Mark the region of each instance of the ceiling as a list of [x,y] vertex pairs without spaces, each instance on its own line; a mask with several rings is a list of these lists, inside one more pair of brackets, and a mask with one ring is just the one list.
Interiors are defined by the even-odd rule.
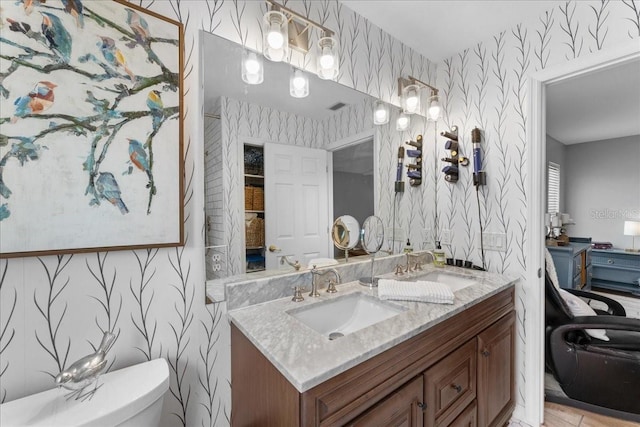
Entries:
[[[566,4],[563,0],[388,0],[340,0],[343,4],[432,61],[439,62],[454,55],[520,23],[530,27],[534,26],[542,14],[551,9]],[[571,144],[640,134],[640,62],[623,66],[610,68],[547,86],[547,134],[565,144]]]
[[547,112],[547,134],[556,140],[566,145],[587,142],[604,140],[635,135],[640,135],[640,60],[603,69],[546,86]]
[[537,22],[538,17],[546,11],[566,2],[554,0],[519,0],[515,1],[495,0],[356,0],[339,0],[343,4],[432,61],[438,62],[450,57],[520,23],[530,23]]

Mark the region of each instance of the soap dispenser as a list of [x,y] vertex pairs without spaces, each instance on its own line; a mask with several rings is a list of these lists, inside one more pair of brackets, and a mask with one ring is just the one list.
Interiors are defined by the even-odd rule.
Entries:
[[404,249],[404,253],[408,253],[413,252],[413,249],[409,239],[408,238]]
[[443,267],[446,263],[446,256],[444,251],[441,247],[441,245],[440,241],[436,241],[436,248],[433,252],[434,257],[433,262],[434,266],[439,267]]

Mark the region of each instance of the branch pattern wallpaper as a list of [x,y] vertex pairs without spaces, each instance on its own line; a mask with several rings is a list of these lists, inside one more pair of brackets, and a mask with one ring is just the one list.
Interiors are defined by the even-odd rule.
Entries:
[[[160,249],[0,260],[0,400],[4,402],[52,387],[51,375],[97,346],[105,328],[113,330],[119,336],[111,352],[111,370],[164,356],[170,364],[171,388],[165,399],[163,426],[222,426],[230,424],[229,329],[224,302],[204,306],[204,208],[203,123],[200,101],[199,29],[260,49],[261,39],[259,24],[265,8],[263,2],[231,0],[139,0],[137,4],[182,22],[185,27],[185,239],[185,248]],[[485,131],[485,164],[489,181],[478,196],[485,230],[507,233],[507,252],[486,254],[491,271],[522,275],[526,266],[525,244],[527,191],[526,160],[526,79],[530,73],[640,37],[640,4],[635,0],[569,2],[542,15],[536,24],[528,27],[505,22],[509,29],[477,44],[442,62],[438,67],[334,0],[284,2],[290,7],[337,30],[340,40],[341,58],[339,82],[390,102],[396,102],[396,78],[403,73],[435,79],[446,100],[445,115],[438,127],[459,126],[464,153],[470,151],[470,130],[476,125]],[[455,187],[445,182],[435,165],[420,193],[405,193],[399,204],[401,210],[413,212],[398,219],[398,227],[452,229],[452,245],[446,249],[451,255],[478,261],[476,200],[470,180],[464,175]],[[518,288],[519,356],[527,350],[523,326],[526,315],[526,285]],[[387,219],[393,208],[393,193],[380,190],[377,203]],[[390,161],[380,163],[379,176],[393,182],[394,170]],[[381,159],[393,159],[398,142],[379,146]],[[519,366],[519,406],[525,405],[523,366]],[[382,140],[399,140],[394,129],[380,129]],[[435,207],[431,218],[412,207],[427,204]],[[309,55],[291,60],[312,69],[314,62]],[[427,142],[432,139],[437,129],[426,127]],[[445,154],[439,139],[437,158]]]

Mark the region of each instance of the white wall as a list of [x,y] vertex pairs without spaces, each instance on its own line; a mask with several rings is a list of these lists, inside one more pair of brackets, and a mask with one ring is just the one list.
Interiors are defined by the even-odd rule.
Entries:
[[[460,127],[462,154],[471,153],[470,132],[476,126],[483,130],[484,165],[487,172],[487,184],[479,193],[482,222],[485,231],[506,234],[505,251],[487,251],[486,258],[488,270],[522,277],[516,292],[518,334],[517,343],[517,416],[534,413],[536,408],[525,411],[528,397],[525,353],[533,351],[542,353],[542,349],[527,347],[527,334],[536,332],[525,330],[530,305],[536,299],[528,297],[529,293],[537,292],[536,284],[524,280],[529,260],[527,251],[528,209],[530,183],[527,174],[527,146],[531,139],[526,131],[529,119],[528,78],[538,71],[569,62],[597,51],[610,49],[640,36],[640,22],[636,14],[637,2],[569,1],[542,14],[535,23],[527,26],[513,22],[505,22],[505,31],[480,41],[446,60],[438,68],[437,86],[445,100],[443,119],[438,130],[456,125]],[[464,169],[458,183],[450,186],[439,177],[437,198],[440,229],[451,229],[452,243],[444,249],[457,258],[472,259],[477,265],[480,258],[477,234],[479,230],[476,197],[470,169]],[[444,157],[444,138],[437,141],[440,157]]]
[[[625,220],[640,220],[640,135],[629,137],[571,145],[566,146],[566,190],[564,197],[566,205],[566,212],[570,213],[576,224],[568,227],[569,236],[592,237],[594,241],[605,241],[613,243],[614,247],[621,248],[631,247],[632,238],[623,235],[623,225]],[[636,244],[640,246],[640,239],[636,238]]]

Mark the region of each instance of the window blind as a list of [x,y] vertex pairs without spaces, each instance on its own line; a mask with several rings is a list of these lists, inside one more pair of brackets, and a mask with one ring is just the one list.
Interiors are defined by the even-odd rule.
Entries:
[[560,165],[552,162],[548,162],[547,177],[548,186],[547,191],[547,204],[548,202],[547,211],[549,213],[556,213],[560,211],[559,207],[560,193]]

